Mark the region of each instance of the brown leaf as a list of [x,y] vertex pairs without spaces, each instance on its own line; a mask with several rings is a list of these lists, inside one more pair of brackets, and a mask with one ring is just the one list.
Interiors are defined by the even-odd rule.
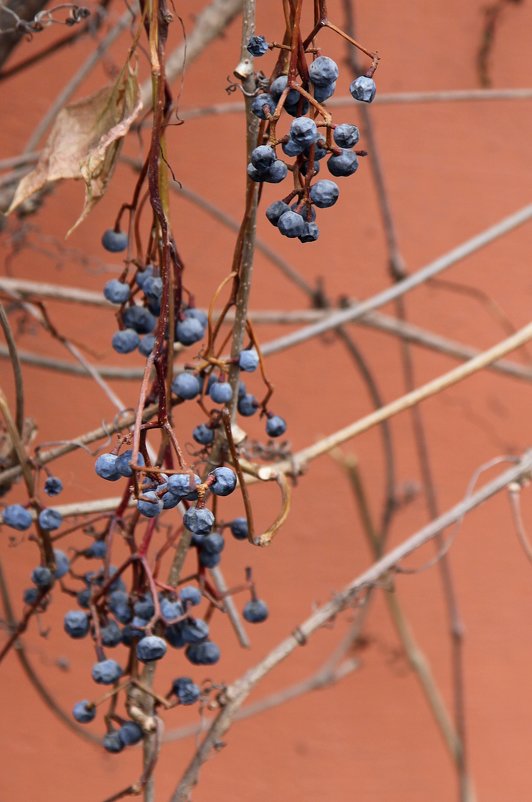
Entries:
[[115,166],[122,140],[142,108],[137,77],[127,65],[122,71],[115,83],[98,91],[93,95],[71,104],[59,112],[36,167],[20,181],[7,214],[13,211],[32,195],[50,183],[65,178],[84,179],[86,187],[84,207],[78,220],[70,230],[67,236],[82,222],[99,199],[104,195]]

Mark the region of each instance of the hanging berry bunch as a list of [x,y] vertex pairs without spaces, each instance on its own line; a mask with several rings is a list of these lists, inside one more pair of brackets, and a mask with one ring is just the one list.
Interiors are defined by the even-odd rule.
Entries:
[[[247,172],[252,181],[277,184],[284,181],[290,174],[293,187],[283,198],[270,204],[266,210],[267,219],[285,236],[304,242],[312,242],[318,239],[319,231],[316,221],[316,210],[332,207],[339,198],[339,188],[336,182],[328,178],[317,179],[323,159],[330,174],[336,178],[352,176],[358,168],[358,158],[367,154],[355,148],[359,140],[359,131],[356,125],[349,123],[336,124],[325,103],[334,94],[339,76],[339,67],[330,57],[320,54],[314,43],[315,37],[324,26],[332,29],[372,59],[367,73],[352,80],[349,90],[355,100],[369,103],[374,99],[376,89],[373,76],[378,64],[379,56],[367,50],[328,20],[324,3],[319,3],[315,26],[307,38],[303,39],[300,28],[301,3],[297,3],[290,20],[291,38],[287,35],[283,44],[268,43],[263,36],[251,36],[247,46],[249,53],[258,58],[270,50],[279,49],[280,53],[267,90],[260,91],[253,100],[250,110],[262,121],[258,145],[252,152]],[[283,134],[280,129],[285,119],[289,124],[289,132]]]

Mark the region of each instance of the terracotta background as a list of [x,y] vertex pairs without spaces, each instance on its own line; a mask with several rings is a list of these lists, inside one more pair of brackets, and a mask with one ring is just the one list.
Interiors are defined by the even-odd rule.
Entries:
[[[377,599],[367,624],[368,647],[360,655],[360,669],[338,685],[295,700],[232,727],[223,750],[206,765],[193,798],[199,802],[268,801],[447,802],[458,797],[452,765],[392,629],[382,598]],[[400,244],[408,269],[413,271],[530,202],[530,148],[531,102],[519,100],[373,106],[372,111]],[[467,518],[450,556],[466,632],[465,665],[469,755],[479,801],[530,800],[532,595],[530,567],[515,536],[507,499],[503,493]],[[161,692],[177,672],[229,682],[259,660],[309,612],[372,562],[346,478],[331,458],[321,458],[298,484],[290,518],[272,548],[260,552],[234,540],[227,543],[223,566],[229,582],[239,582],[244,566],[252,561],[260,594],[270,604],[270,620],[252,631],[252,650],[240,651],[226,622],[218,616],[215,639],[224,648],[221,662],[209,672],[191,669],[178,652],[167,657],[158,674]],[[71,735],[43,705],[11,654],[2,666],[1,801],[99,802],[138,777],[141,754],[134,749],[115,757]],[[368,3],[357,3],[358,37],[383,55],[376,78],[379,92],[478,88],[476,56],[482,34],[484,0],[446,0]],[[477,466],[501,454],[520,454],[530,443],[530,389],[513,379],[485,371],[422,405],[441,510],[458,502]],[[306,246],[282,239],[260,212],[258,234],[312,283],[320,275],[332,300],[343,294],[366,298],[388,285],[386,252],[369,164],[363,162],[356,176],[342,180],[338,206],[319,213],[320,241]],[[120,165],[106,198],[66,244],[63,238],[82,204],[82,187],[63,183],[47,198],[40,216],[27,219],[27,246],[10,258],[14,222],[1,238],[5,274],[98,290],[121,263],[101,250],[99,239],[134,186],[131,171]],[[296,450],[366,413],[372,408],[365,387],[342,346],[329,336],[268,359],[268,370],[276,387],[274,409],[288,420],[291,446]],[[169,133],[170,160],[177,179],[236,219],[241,215],[244,181],[243,116],[238,113],[192,119]],[[530,320],[532,227],[528,224],[451,268],[443,277],[489,294],[517,328]],[[38,443],[73,437],[115,416],[110,402],[91,381],[24,367],[27,412],[39,422]],[[2,85],[1,153],[16,155],[66,80],[92,47],[84,42]],[[66,639],[60,621],[70,601],[56,597],[41,624],[51,630],[44,640],[33,625],[24,642],[39,674],[64,707],[93,694],[91,645]],[[173,196],[173,226],[186,267],[186,282],[204,305],[229,268],[234,235],[188,201]],[[482,349],[506,335],[494,311],[473,296],[430,285],[414,291],[407,302],[411,321]],[[398,592],[447,702],[451,703],[450,650],[438,571],[399,578]],[[490,66],[494,87],[530,86],[532,4],[509,5],[498,29]],[[226,81],[238,59],[239,21],[188,69],[181,94],[181,109],[227,102]],[[104,311],[49,302],[50,315],[64,334],[91,347],[95,364],[142,364],[134,356],[119,358],[110,347],[114,316]],[[269,676],[255,692],[254,699],[310,675],[344,634],[351,616],[343,616]],[[353,335],[372,367],[386,401],[404,392],[398,343],[387,335],[352,326]],[[302,309],[308,299],[258,252],[252,298],[254,309]],[[94,477],[92,457],[81,451],[57,463],[56,470],[65,482],[64,503],[115,494]],[[384,480],[380,435],[375,429],[344,448],[358,457],[375,515],[379,514]],[[36,558],[35,546],[19,537],[15,546],[4,531],[0,547],[16,609]],[[400,489],[420,481],[409,415],[392,420]],[[157,772],[157,800],[167,800],[194,748],[193,739],[165,745]],[[428,519],[419,494],[395,519],[390,544],[399,543]],[[417,385],[456,365],[452,359],[414,348]],[[33,327],[17,334],[22,348],[67,359],[66,351]],[[319,39],[324,53],[342,62],[337,94],[345,95],[350,81],[341,41],[326,30]],[[276,2],[259,3],[257,30],[271,39],[280,37]],[[262,489],[255,492],[258,520],[267,525],[277,498]],[[167,731],[198,719],[197,710],[175,710],[166,717]],[[80,89],[79,97],[103,85],[109,77],[100,65]],[[176,417],[177,435],[186,441],[195,418],[193,408]],[[127,407],[135,404],[138,388],[133,382],[112,385]],[[189,31],[201,3],[175,4]],[[334,109],[335,121],[359,122],[355,105]],[[49,31],[18,49],[14,61],[57,34]],[[115,47],[103,66],[121,65],[126,40]],[[259,335],[264,343],[286,329],[263,326]],[[341,3],[330,2],[330,19],[342,23]],[[128,142],[127,151],[136,157],[149,140]],[[522,494],[525,519],[532,520],[529,491]],[[280,196],[276,187],[265,187],[265,204]],[[239,500],[229,500],[226,515],[241,513]],[[433,553],[429,549],[410,561],[418,566]],[[1,370],[11,394],[11,376],[5,361]],[[252,421],[248,432],[259,434],[260,425]],[[19,486],[9,500],[23,499]]]

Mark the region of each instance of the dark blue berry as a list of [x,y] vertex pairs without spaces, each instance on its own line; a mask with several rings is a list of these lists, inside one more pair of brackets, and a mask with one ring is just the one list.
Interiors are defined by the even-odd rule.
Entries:
[[100,632],[103,646],[111,648],[118,646],[122,641],[122,630],[115,621],[111,620],[101,628]]
[[52,497],[58,495],[63,491],[63,485],[59,477],[51,476],[46,479],[44,487],[44,491],[47,495]]
[[[133,455],[133,449],[128,449],[116,458],[115,469],[121,476],[129,478],[133,476],[133,470],[130,463],[131,463]],[[137,466],[145,466],[145,461],[143,455],[139,452],[137,462]]]
[[195,703],[200,698],[201,692],[199,686],[195,684],[191,678],[185,677],[179,677],[172,682],[172,691],[177,697],[180,703],[184,705],[190,705]]
[[315,86],[323,86],[336,81],[339,74],[339,70],[337,64],[330,58],[326,56],[319,56],[309,65],[309,78]]
[[89,631],[89,618],[87,614],[83,612],[74,610],[66,613],[64,619],[64,630],[72,639],[80,639],[86,636]]
[[112,347],[117,353],[124,354],[130,353],[137,349],[140,343],[139,333],[131,328],[128,328],[115,332],[112,338]]
[[290,210],[289,205],[284,202],[279,200],[280,201],[275,201],[269,206],[267,208],[265,213],[267,218],[272,225],[277,226],[278,221],[281,215]]
[[268,608],[264,601],[257,599],[253,600],[250,600],[245,606],[243,610],[243,616],[245,620],[251,623],[260,623],[267,619],[269,613]]
[[319,208],[327,208],[333,206],[337,201],[339,194],[339,189],[335,182],[327,179],[316,182],[310,189],[310,197],[314,204]]
[[99,684],[110,685],[118,681],[124,672],[116,661],[112,659],[105,659],[98,662],[92,667],[92,677],[95,682]]
[[246,48],[250,54],[256,57],[262,56],[269,50],[268,44],[264,36],[256,35],[249,38]]
[[147,334],[152,332],[156,324],[156,319],[147,308],[137,305],[132,305],[123,310],[122,319],[125,327],[133,329],[139,334]]
[[306,148],[316,142],[319,138],[319,134],[315,122],[308,117],[301,116],[295,119],[292,123],[290,129],[290,137],[297,143]]
[[210,387],[209,394],[211,398],[215,403],[226,404],[230,402],[232,398],[232,389],[230,383],[217,381]]
[[25,509],[22,505],[16,504],[5,507],[3,515],[3,523],[6,525],[19,531],[23,531],[29,528],[32,522],[32,516],[29,510]]
[[128,284],[117,279],[112,279],[106,283],[103,290],[104,297],[111,303],[116,304],[123,304],[130,298],[130,288]]
[[292,211],[288,211],[281,215],[278,221],[278,227],[280,232],[285,236],[291,238],[295,238],[303,234],[305,230],[305,222],[300,215]]
[[358,143],[360,135],[357,126],[346,123],[337,125],[334,129],[333,134],[334,141],[340,148],[352,148]]
[[185,607],[189,605],[196,606],[200,604],[202,598],[201,593],[197,587],[193,586],[184,586],[179,592],[179,597],[181,601]]
[[266,430],[267,434],[271,437],[278,437],[285,433],[286,429],[286,424],[285,420],[281,417],[277,415],[273,415],[268,418],[266,425]]
[[194,534],[201,535],[206,535],[210,533],[214,524],[215,519],[213,513],[208,508],[202,508],[190,507],[185,513],[183,517],[184,524],[187,529]]
[[208,445],[212,443],[214,439],[214,431],[209,427],[205,424],[200,424],[195,427],[192,433],[193,439],[197,442],[202,445]]
[[339,177],[352,175],[358,169],[358,160],[356,155],[353,151],[343,148],[341,154],[337,155],[332,155],[328,160],[327,165],[329,170],[334,176]]
[[175,376],[171,386],[172,391],[178,396],[186,400],[190,400],[196,397],[200,393],[201,387],[200,382],[196,374],[187,371],[183,371]]
[[38,566],[32,571],[31,578],[36,587],[42,590],[50,588],[54,582],[54,578],[50,569],[45,566]]
[[140,513],[146,517],[151,518],[155,517],[160,514],[163,508],[163,503],[155,491],[147,491],[143,493],[143,497],[138,500],[137,507]]
[[246,417],[251,416],[256,412],[259,405],[255,397],[251,394],[246,394],[239,399],[237,405],[238,412],[242,415]]
[[165,640],[159,636],[150,635],[141,639],[137,644],[136,650],[137,658],[142,662],[149,662],[161,659],[166,654],[167,648]]
[[89,723],[94,720],[97,711],[96,707],[87,700],[83,700],[77,703],[76,703],[72,711],[74,719],[80,723]]
[[235,472],[231,468],[225,467],[218,467],[209,473],[209,477],[214,478],[214,482],[210,486],[211,491],[218,496],[226,496],[232,493],[236,487],[237,479]]
[[179,321],[176,326],[176,338],[182,345],[189,346],[201,340],[204,335],[204,327],[198,319],[193,317],[188,317],[183,320]]
[[95,471],[99,477],[111,481],[116,481],[120,479],[121,475],[118,470],[116,465],[117,459],[116,455],[108,453],[104,453],[99,456],[95,464]]
[[108,251],[114,253],[123,251],[127,248],[128,240],[127,234],[111,229],[107,229],[102,236],[101,242],[103,247]]
[[216,644],[210,641],[206,641],[201,643],[190,644],[186,649],[185,655],[190,662],[196,665],[211,665],[217,663],[220,658],[220,649]]
[[102,742],[105,750],[111,753],[119,753],[123,750],[124,746],[121,740],[118,732],[113,731],[105,734]]
[[140,338],[138,349],[143,356],[148,357],[151,353],[155,345],[156,339],[155,334],[146,334]]
[[240,540],[244,540],[248,538],[248,525],[246,517],[237,517],[231,521],[229,525],[231,533],[236,539]]
[[352,82],[349,88],[350,93],[355,100],[361,101],[369,103],[373,101],[376,91],[376,86],[374,80],[366,76],[360,76]]
[[276,104],[272,96],[268,94],[264,93],[256,96],[253,100],[251,106],[251,111],[258,117],[263,120],[267,119],[266,109],[270,115],[275,111]]
[[137,723],[130,721],[125,721],[118,731],[118,736],[123,746],[130,746],[139,743],[143,738],[143,732],[141,728]]

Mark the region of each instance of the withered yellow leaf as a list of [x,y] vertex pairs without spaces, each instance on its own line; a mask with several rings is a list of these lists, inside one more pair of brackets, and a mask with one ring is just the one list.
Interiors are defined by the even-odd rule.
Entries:
[[8,213],[13,211],[28,198],[48,184],[61,179],[83,179],[85,183],[85,203],[81,214],[67,236],[83,221],[100,198],[104,195],[112,175],[123,138],[138,115],[142,107],[138,82],[135,74],[127,64],[114,83],[85,98],[68,105],[59,112],[42,153],[34,169],[19,182]]

